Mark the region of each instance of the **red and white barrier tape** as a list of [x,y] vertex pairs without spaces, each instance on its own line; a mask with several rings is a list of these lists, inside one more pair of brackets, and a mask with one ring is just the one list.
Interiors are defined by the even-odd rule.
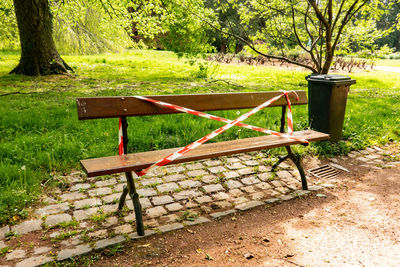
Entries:
[[[253,115],[262,109],[268,106],[272,103],[280,98],[280,97],[285,96],[288,102],[288,107],[290,102],[288,97],[288,93],[284,91],[284,93],[273,98],[265,102],[257,107],[242,115],[236,119],[232,121],[224,119],[224,120],[229,121],[227,124],[210,133],[194,142],[177,151],[162,159],[158,161],[152,165],[136,173],[138,176],[142,176],[146,174],[149,170],[156,166],[160,167],[165,165],[171,162],[181,156],[192,150],[202,144],[208,141],[227,130],[236,125],[240,124],[240,122],[244,120]],[[203,113],[207,117],[211,116],[218,120],[223,119],[218,117],[211,115]],[[288,113],[288,118],[291,117],[291,108],[289,108]],[[145,97],[137,96],[137,98],[142,99],[148,101]],[[174,109],[178,110],[178,106],[164,103],[168,105],[175,106]],[[188,113],[186,108],[184,108],[180,111]],[[289,131],[293,132],[293,123],[291,123],[291,130]],[[199,114],[201,113],[196,111],[192,110],[190,111]],[[152,102],[156,100],[152,100]],[[180,109],[183,107],[179,107]]]
[[119,118],[119,144],[118,142],[119,155],[123,155],[124,153],[123,135],[122,126],[122,118]]
[[[201,112],[180,106],[152,99],[142,96],[135,96],[136,98],[147,101],[153,103],[158,104],[171,109],[186,113],[218,121],[228,123],[232,122],[232,120],[227,119],[213,115]],[[309,143],[306,139],[297,137],[287,134],[269,130],[259,127],[246,124],[240,122],[235,126],[238,126],[268,134],[279,136],[305,143]],[[287,115],[288,119],[289,132],[293,133],[293,126],[291,112],[291,107],[290,112],[288,111]],[[290,99],[289,101],[288,103],[290,103]],[[294,92],[297,96],[298,95]],[[289,123],[290,119],[290,125]],[[284,95],[279,95],[282,96]]]

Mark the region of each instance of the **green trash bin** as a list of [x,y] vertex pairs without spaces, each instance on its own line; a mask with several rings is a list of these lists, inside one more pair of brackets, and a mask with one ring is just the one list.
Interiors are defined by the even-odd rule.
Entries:
[[311,129],[330,134],[330,141],[337,141],[341,139],[348,93],[351,84],[355,84],[357,81],[347,76],[337,75],[320,75],[312,74],[306,77],[308,84],[309,110],[309,124]]

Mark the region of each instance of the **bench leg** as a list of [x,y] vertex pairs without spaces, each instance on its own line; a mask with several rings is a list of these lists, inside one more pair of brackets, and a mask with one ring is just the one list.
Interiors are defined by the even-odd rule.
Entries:
[[284,161],[288,158],[289,158],[289,155],[287,155],[283,157],[279,157],[279,159],[272,167],[272,171],[276,171],[274,170]]
[[129,192],[129,190],[126,185],[123,187],[123,191],[120,198],[118,207],[118,211],[121,211],[123,208],[125,204],[126,197]]
[[285,147],[288,153],[288,155],[292,160],[295,164],[298,170],[301,177],[302,187],[303,190],[308,190],[308,187],[305,173],[303,168],[301,165],[301,157],[293,153],[290,147],[291,146],[287,146]]
[[278,166],[278,165],[284,161],[289,158],[293,161],[297,168],[299,172],[301,179],[302,185],[302,189],[304,190],[308,190],[308,187],[306,177],[304,170],[301,165],[301,157],[293,153],[290,146],[287,146],[285,147],[288,153],[286,156],[282,157],[280,157],[278,161],[272,166],[272,171],[276,171],[275,170]]
[[129,194],[132,200],[135,214],[137,230],[138,235],[140,236],[144,236],[144,228],[140,201],[139,200],[139,195],[137,194],[134,182],[132,173],[131,172],[127,172],[125,173],[127,180],[127,185],[129,186],[124,186],[123,191],[121,195],[118,207],[118,209],[120,212],[123,208],[125,204],[126,196]]

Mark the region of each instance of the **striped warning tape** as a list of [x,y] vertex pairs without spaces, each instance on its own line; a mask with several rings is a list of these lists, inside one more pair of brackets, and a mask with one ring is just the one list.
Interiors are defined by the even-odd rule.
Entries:
[[[136,173],[138,176],[142,176],[149,172],[149,170],[155,167],[160,167],[165,165],[171,162],[190,151],[202,144],[208,141],[227,130],[236,125],[263,132],[270,134],[273,134],[289,138],[289,137],[289,135],[271,131],[262,128],[249,125],[240,122],[244,120],[258,112],[283,96],[285,97],[288,103],[289,108],[287,114],[288,122],[290,118],[290,124],[288,123],[289,132],[293,134],[293,126],[290,102],[288,94],[292,92],[283,92],[282,94],[275,97],[265,102],[257,107],[242,115],[233,121],[208,114],[163,102],[151,99],[141,96],[136,96],[136,98],[151,102],[158,104],[183,112],[224,122],[228,123],[194,142],[184,147],[164,158],[158,161],[152,165]],[[295,139],[298,141],[309,143],[304,139],[294,138],[291,135],[290,138]]]

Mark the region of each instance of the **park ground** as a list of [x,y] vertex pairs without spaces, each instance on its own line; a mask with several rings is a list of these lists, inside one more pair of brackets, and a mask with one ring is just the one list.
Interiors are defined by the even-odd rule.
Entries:
[[[116,154],[117,121],[109,120],[81,122],[77,120],[75,98],[83,96],[138,95],[193,93],[287,90],[306,90],[307,84],[304,78],[308,73],[300,70],[257,66],[213,64],[207,69],[188,64],[171,53],[156,51],[128,51],[121,54],[111,54],[91,56],[65,56],[64,59],[76,70],[73,75],[32,78],[6,74],[18,61],[18,53],[0,53],[0,72],[0,158],[0,172],[2,176],[0,183],[0,224],[11,226],[31,218],[43,191],[65,186],[60,176],[71,174],[71,169],[79,169],[79,159],[112,155]],[[347,222],[346,218],[362,218],[363,212],[377,205],[381,222],[397,217],[396,213],[389,215],[390,209],[385,208],[391,198],[376,198],[372,206],[368,202],[368,193],[395,189],[397,184],[391,179],[398,174],[398,169],[384,169],[380,171],[364,172],[344,178],[348,187],[339,187],[326,193],[327,198],[320,198],[315,195],[283,203],[267,209],[260,208],[238,216],[223,219],[223,224],[216,222],[199,226],[195,234],[181,230],[167,234],[161,238],[157,236],[141,241],[142,247],[126,245],[124,249],[116,249],[117,256],[103,263],[111,265],[118,258],[129,260],[140,260],[136,257],[128,258],[138,250],[144,251],[142,262],[145,266],[147,257],[152,262],[185,264],[212,265],[225,262],[223,246],[213,247],[210,252],[206,248],[230,239],[240,253],[232,258],[238,263],[264,264],[268,254],[257,254],[261,245],[276,253],[272,259],[287,262],[298,260],[306,265],[310,260],[295,249],[303,246],[308,248],[307,240],[302,243],[295,226],[299,224],[310,232],[311,245],[325,240],[317,230],[327,227],[327,232],[337,239],[344,238],[327,226]],[[313,157],[326,158],[342,155],[376,145],[380,146],[400,140],[400,76],[397,72],[379,71],[368,71],[350,74],[358,82],[351,87],[344,126],[343,140],[335,144],[313,144],[307,148],[298,148],[296,152]],[[220,124],[177,115],[168,118],[173,124],[157,118],[138,119],[132,118],[129,123],[141,126],[128,128],[133,141],[129,152],[180,146],[208,133]],[[279,125],[279,110],[263,111],[260,117],[248,120],[249,124],[266,125],[277,131]],[[294,111],[295,129],[307,128],[307,107],[295,107]],[[179,244],[180,236],[195,243],[200,241],[192,238],[198,234],[204,240],[204,246],[189,252],[193,246],[189,242],[170,248],[169,241]],[[220,140],[247,137],[254,133],[243,131],[229,131]],[[270,236],[260,243],[250,236],[257,236],[261,224]],[[321,219],[321,227],[316,223],[305,224],[294,219],[301,216]],[[324,209],[310,215],[312,205],[326,208],[332,212],[332,222],[324,222],[329,216]],[[215,231],[215,239],[206,240],[200,235],[214,228],[222,231]],[[253,243],[256,251],[244,252],[252,255],[251,259],[246,259],[239,248],[250,247]],[[365,217],[365,229],[359,226],[361,236],[375,223]],[[188,258],[169,259],[170,250],[178,256],[180,248]],[[236,112],[215,112],[222,117],[235,118]],[[352,201],[356,196],[360,196],[361,208],[354,209]],[[399,61],[382,62],[382,66],[399,67]],[[283,222],[290,222],[283,237],[279,238]],[[351,234],[357,234],[350,224],[342,227]],[[283,151],[279,150],[267,151],[266,156],[275,156]],[[225,236],[222,227],[228,225],[232,231]],[[249,231],[246,238],[240,237],[240,231]],[[325,263],[334,262],[332,257],[325,258]],[[346,212],[342,216],[339,209],[342,205]],[[281,250],[285,247],[293,248],[293,252]],[[374,183],[387,187],[374,188]],[[382,235],[383,245],[387,240]],[[209,255],[210,259],[205,259],[205,254]],[[316,227],[315,233],[310,225]],[[388,258],[393,258],[381,251]]]

